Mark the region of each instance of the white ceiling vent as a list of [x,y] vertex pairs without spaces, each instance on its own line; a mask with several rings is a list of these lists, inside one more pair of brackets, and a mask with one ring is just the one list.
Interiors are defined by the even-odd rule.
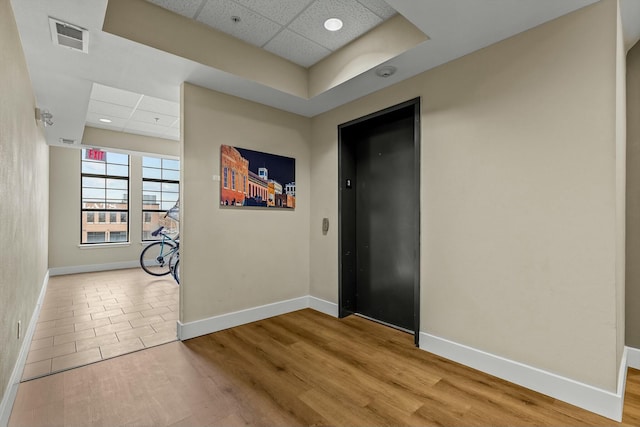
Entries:
[[71,145],[75,145],[76,144],[76,140],[74,139],[63,138],[59,138],[59,141],[63,144]]
[[88,53],[88,40],[89,32],[84,28],[49,17],[50,28],[53,42],[55,44],[86,53]]

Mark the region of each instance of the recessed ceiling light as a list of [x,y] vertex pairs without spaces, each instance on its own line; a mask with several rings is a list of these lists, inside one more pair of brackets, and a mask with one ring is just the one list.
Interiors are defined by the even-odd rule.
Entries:
[[100,118],[99,121],[105,123],[111,123],[112,121],[112,120],[104,118]]
[[337,18],[328,18],[324,23],[324,27],[329,31],[336,31],[340,30],[343,26],[343,21]]

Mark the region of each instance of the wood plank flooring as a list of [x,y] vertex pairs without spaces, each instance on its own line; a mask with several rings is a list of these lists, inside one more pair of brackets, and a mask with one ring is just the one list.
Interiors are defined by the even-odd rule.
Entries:
[[640,425],[640,371],[629,369],[623,423],[619,424],[562,402],[441,358],[414,347],[412,336],[354,316],[341,320],[307,309],[182,342],[174,342],[20,384],[9,426],[233,426],[237,425],[278,426],[328,425],[343,426],[508,426],[587,426]]

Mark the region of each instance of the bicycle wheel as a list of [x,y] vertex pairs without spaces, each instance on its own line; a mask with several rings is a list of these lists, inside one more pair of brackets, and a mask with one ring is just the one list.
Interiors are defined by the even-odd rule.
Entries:
[[140,263],[143,270],[149,274],[156,276],[162,276],[170,273],[170,265],[169,260],[175,249],[175,245],[170,242],[156,242],[147,246],[142,252],[140,256]]
[[177,284],[180,284],[179,265],[179,260],[178,260],[173,267],[172,271],[174,279],[176,280]]

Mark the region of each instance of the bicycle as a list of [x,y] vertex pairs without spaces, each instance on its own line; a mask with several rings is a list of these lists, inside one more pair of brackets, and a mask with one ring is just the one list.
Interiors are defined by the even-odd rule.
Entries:
[[142,252],[140,256],[140,263],[143,270],[149,274],[156,276],[163,276],[171,273],[176,281],[179,283],[179,277],[177,273],[178,269],[176,267],[179,261],[179,235],[172,237],[164,230],[164,226],[161,226],[150,235],[155,236],[162,235],[161,240],[148,245]]

